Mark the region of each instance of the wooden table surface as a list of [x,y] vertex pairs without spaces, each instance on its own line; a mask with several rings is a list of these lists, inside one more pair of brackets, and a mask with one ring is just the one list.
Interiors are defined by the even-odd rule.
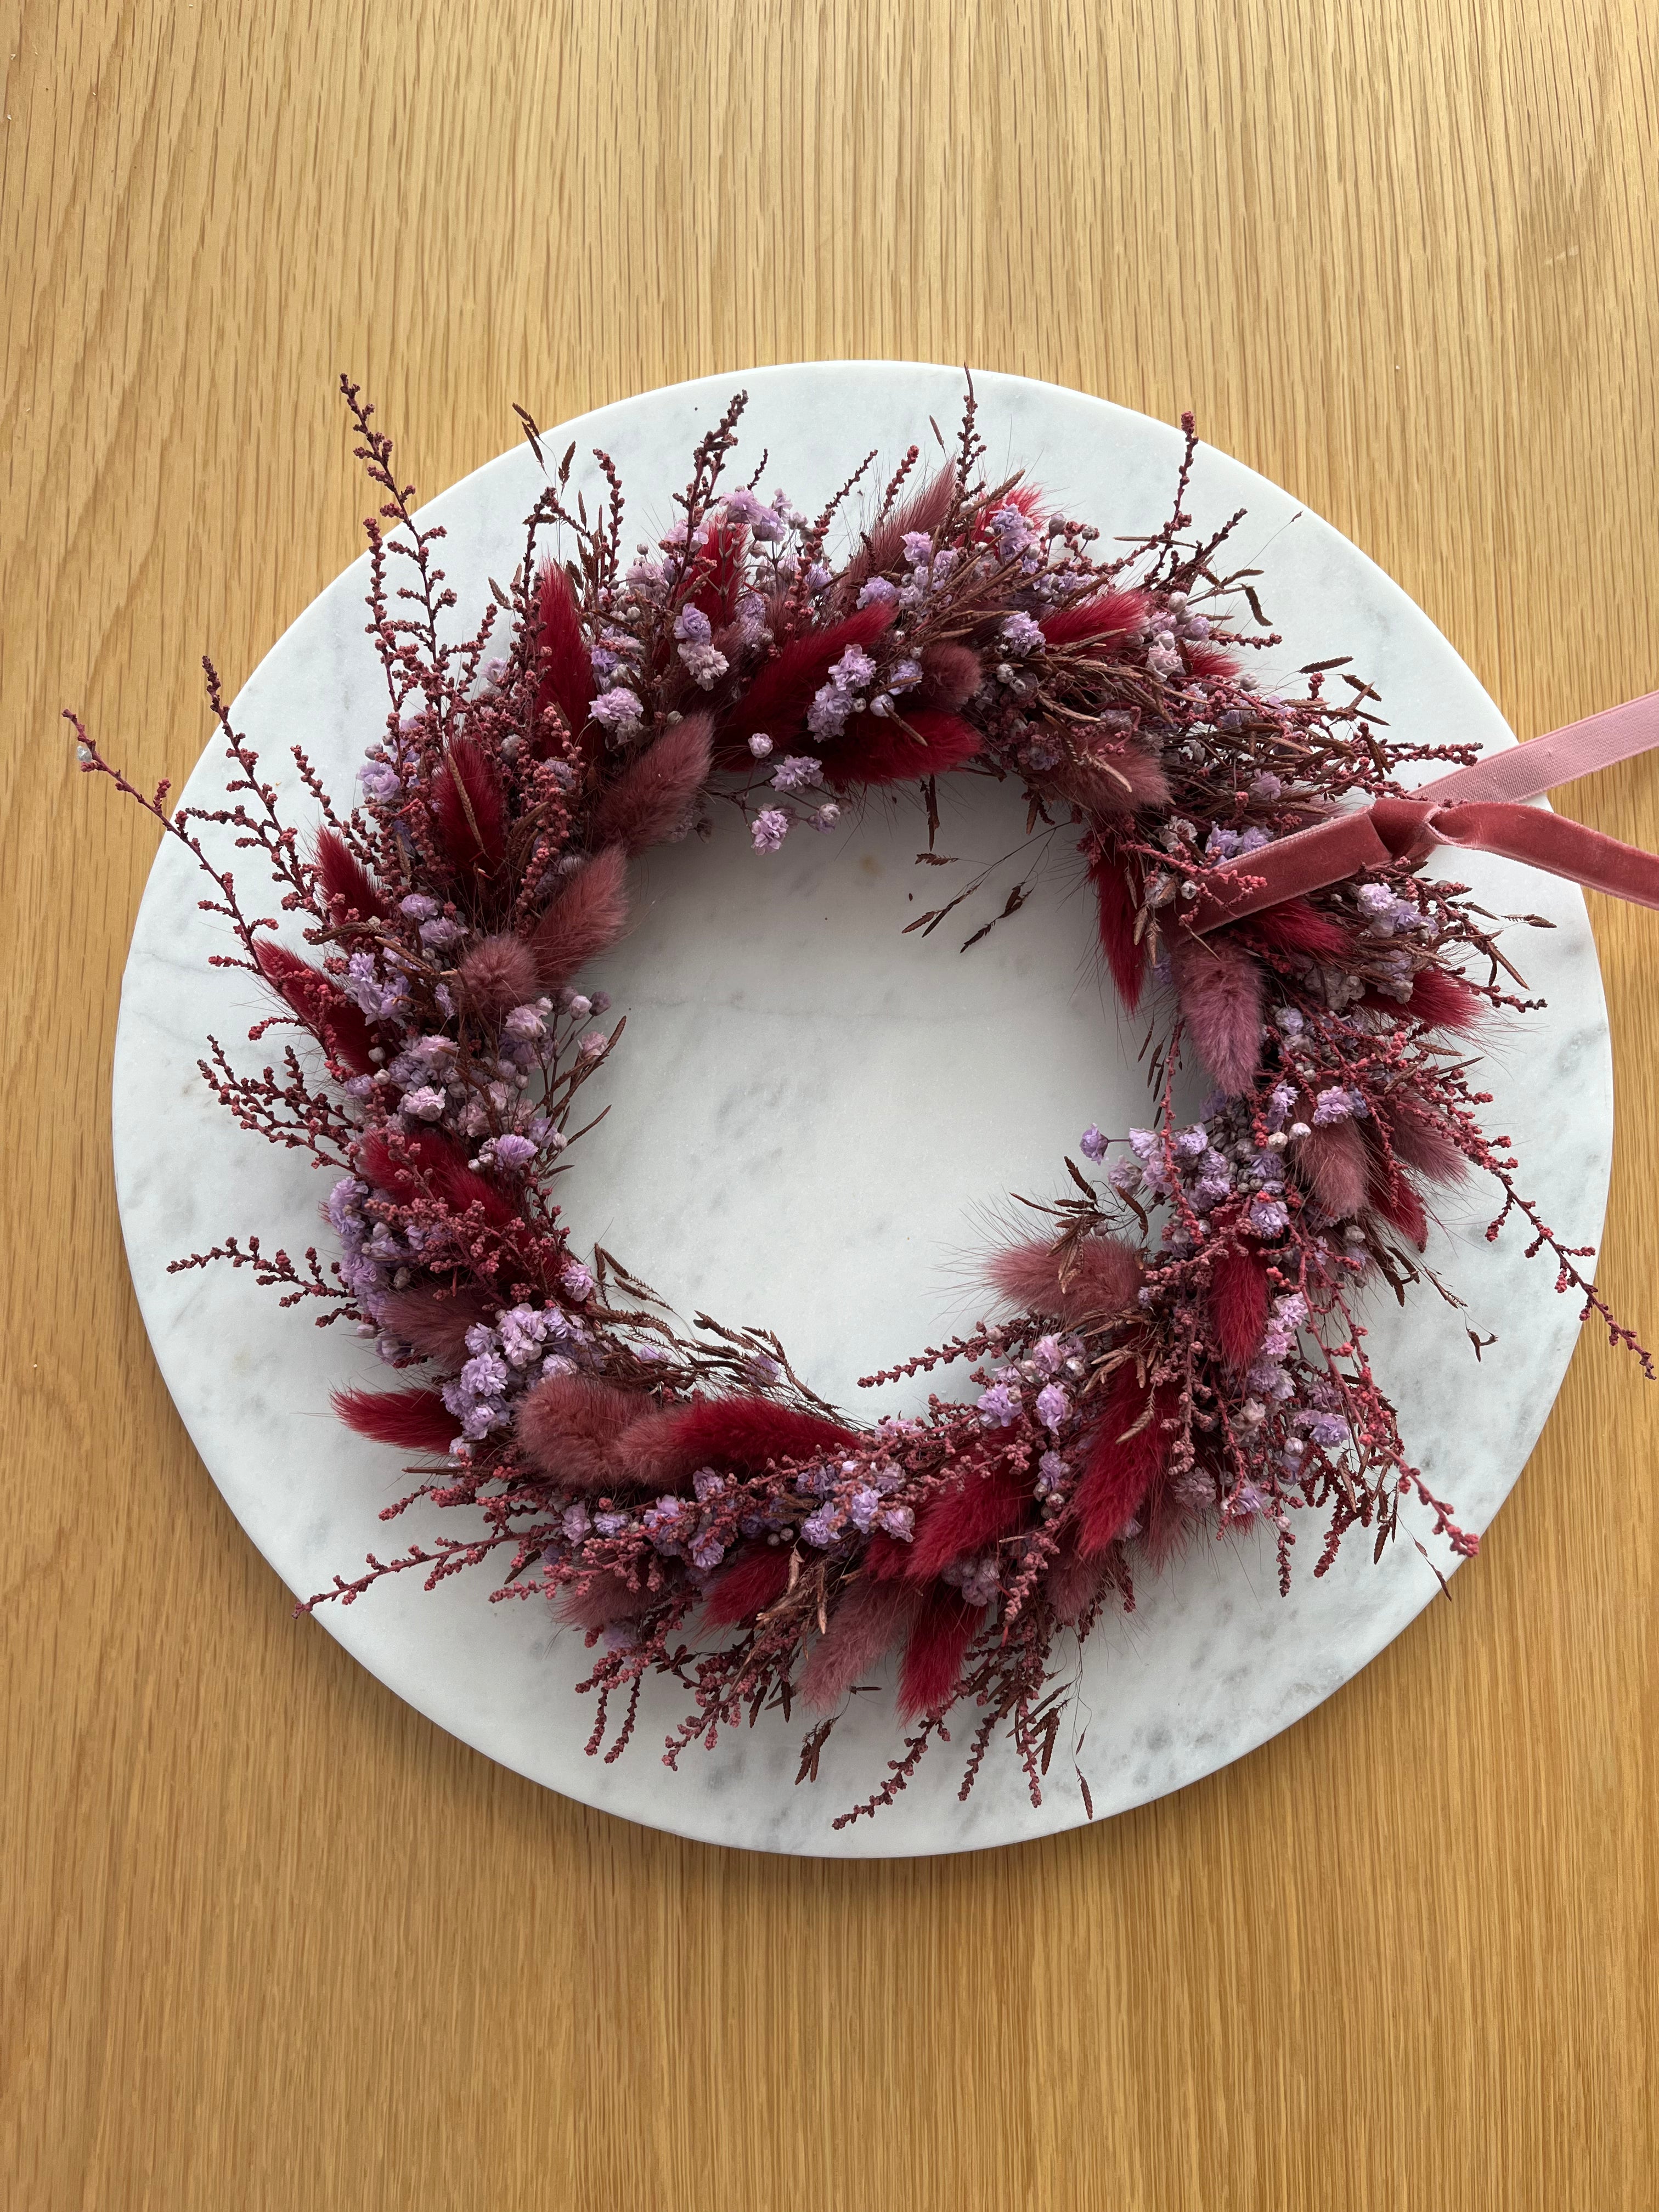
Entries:
[[[513,443],[514,400],[547,423],[659,382],[792,357],[894,355],[1054,378],[1168,418],[1191,404],[1209,438],[1308,499],[1395,575],[1458,646],[1524,736],[1659,684],[1656,17],[1650,0],[860,0],[52,5],[5,5],[1,725],[4,738],[5,1369],[18,1532],[4,1559],[3,2203],[34,2209],[567,2206],[605,2212],[966,2212],[967,2208],[1650,2207],[1656,2201],[1656,1409],[1633,1363],[1586,1339],[1520,1489],[1455,1593],[1310,1719],[1227,1771],[1133,1815],[1022,1850],[896,1865],[797,1863],[688,1844],[583,1809],[495,1768],[405,1709],[290,1606],[216,1496],[155,1375],[125,1273],[112,1188],[106,1105],[118,981],[154,838],[73,771],[58,709],[76,702],[140,777],[184,776],[207,738],[197,661],[210,645],[233,685],[354,550],[362,499],[332,381],[343,367],[365,380],[428,491]],[[1658,1337],[1654,918],[1597,903],[1622,1112],[1603,1281],[1650,1343]],[[1568,810],[1624,838],[1659,846],[1659,770],[1642,763],[1571,792]]]

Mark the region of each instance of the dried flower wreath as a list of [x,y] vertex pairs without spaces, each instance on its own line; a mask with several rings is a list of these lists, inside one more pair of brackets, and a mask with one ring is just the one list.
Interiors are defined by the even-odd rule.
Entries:
[[[690,1693],[665,1759],[767,1708],[815,1710],[797,1778],[811,1778],[848,1692],[892,1651],[906,1735],[883,1783],[836,1826],[891,1801],[959,1705],[975,1711],[962,1794],[1005,1724],[1038,1802],[1068,1693],[1055,1654],[1194,1532],[1270,1527],[1286,1588],[1300,1515],[1323,1525],[1316,1576],[1356,1529],[1382,1554],[1410,1499],[1454,1555],[1476,1548],[1410,1461],[1367,1356],[1360,1296],[1380,1279],[1402,1297],[1424,1278],[1427,1188],[1484,1170],[1502,1191],[1490,1236],[1518,1214],[1569,1290],[1628,1345],[1580,1262],[1516,1188],[1506,1139],[1483,1134],[1465,1036],[1520,981],[1466,888],[1417,872],[1431,843],[1482,843],[1656,904],[1659,865],[1512,800],[1592,763],[1583,741],[1540,740],[1529,786],[1472,766],[1474,748],[1400,743],[1366,719],[1375,693],[1338,658],[1307,668],[1302,696],[1264,696],[1242,663],[1274,643],[1249,571],[1226,568],[1232,523],[1203,542],[1188,537],[1192,422],[1168,523],[1115,560],[1022,480],[988,481],[970,381],[955,447],[930,476],[910,449],[836,565],[827,547],[875,457],[813,518],[725,478],[743,396],[697,447],[673,528],[628,560],[617,471],[597,518],[568,494],[573,450],[547,475],[514,580],[463,641],[446,635],[455,596],[358,387],[341,382],[380,512],[368,521],[370,621],[390,698],[347,815],[294,749],[322,821],[308,843],[283,819],[208,665],[208,696],[233,763],[232,805],[208,811],[137,793],[75,722],[81,762],[138,799],[198,860],[240,950],[216,961],[260,976],[301,1040],[257,1075],[238,1073],[216,1039],[201,1073],[240,1125],[338,1171],[325,1212],[343,1256],[327,1263],[232,1239],[176,1267],[227,1262],[372,1338],[403,1387],[338,1391],[337,1411],[361,1435],[414,1455],[415,1499],[479,1516],[472,1534],[414,1546],[307,1601],[350,1603],[386,1574],[504,1565],[494,1597],[548,1600],[595,1645],[592,1752],[614,1760],[632,1735],[643,1678],[667,1673]],[[689,1329],[608,1253],[574,1254],[553,1192],[576,1140],[578,1094],[623,1035],[580,971],[624,931],[629,858],[734,803],[763,854],[874,787],[915,786],[936,826],[935,780],[948,772],[1013,781],[1036,823],[1073,829],[1096,896],[1103,958],[1127,1008],[1158,981],[1149,1125],[1118,1142],[1090,1127],[1043,1235],[991,1254],[988,1278],[1006,1316],[866,1382],[966,1364],[977,1394],[871,1426],[845,1419],[796,1376],[775,1335],[696,1317]],[[260,854],[315,956],[302,958],[247,909],[203,831]],[[1654,741],[1651,701],[1586,725],[1598,761]],[[1198,1120],[1177,1112],[1176,1072],[1195,1057],[1215,1087]],[[1415,800],[1395,780],[1403,763],[1457,764]]]

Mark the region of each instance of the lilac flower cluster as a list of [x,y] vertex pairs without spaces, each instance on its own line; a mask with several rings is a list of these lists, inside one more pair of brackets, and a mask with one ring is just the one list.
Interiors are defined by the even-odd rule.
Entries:
[[829,1551],[879,1530],[903,1542],[914,1535],[915,1517],[912,1507],[889,1502],[905,1480],[902,1471],[881,1449],[917,1431],[915,1423],[890,1419],[878,1426],[875,1451],[868,1455],[822,1459],[796,1476],[795,1488],[822,1501],[802,1524],[801,1536],[817,1549]]
[[710,690],[726,672],[729,665],[726,655],[714,647],[710,618],[696,606],[689,604],[680,609],[674,625],[679,658],[699,688]]
[[829,679],[817,692],[806,717],[809,729],[820,742],[828,742],[841,736],[850,716],[865,711],[868,688],[876,673],[876,663],[864,649],[855,645],[848,647],[830,667]]
[[1107,1178],[1115,1190],[1149,1205],[1180,1201],[1170,1207],[1163,1232],[1164,1249],[1175,1255],[1189,1253],[1194,1239],[1188,1217],[1196,1217],[1200,1226],[1224,1200],[1247,1200],[1249,1226],[1259,1237],[1275,1237],[1288,1226],[1289,1212],[1284,1200],[1285,1174],[1280,1147],[1256,1145],[1248,1113],[1222,1099],[1212,1099],[1205,1120],[1169,1133],[1135,1127],[1127,1133],[1128,1154],[1113,1164]]
[[476,1324],[465,1332],[468,1357],[457,1377],[441,1385],[446,1407],[461,1423],[461,1437],[450,1449],[456,1456],[465,1458],[472,1444],[510,1428],[518,1401],[534,1383],[546,1377],[571,1375],[592,1358],[591,1337],[586,1322],[554,1303],[535,1307],[519,1305],[500,1313],[493,1325]]
[[[799,1540],[823,1553],[842,1552],[878,1530],[905,1542],[914,1535],[914,1509],[890,1501],[907,1479],[881,1447],[915,1425],[889,1421],[878,1428],[870,1453],[848,1458],[824,1458],[797,1470],[793,1485],[799,1498],[818,1500],[809,1513],[786,1496],[758,1505],[739,1477],[707,1467],[693,1475],[691,1498],[668,1492],[637,1508],[620,1506],[594,1514],[580,1501],[564,1509],[562,1525],[568,1541],[577,1545],[591,1527],[605,1537],[641,1536],[659,1558],[686,1560],[699,1583],[716,1568],[734,1545],[749,1541],[785,1546]],[[493,1384],[493,1370],[483,1380]]]
[[[341,1243],[340,1279],[369,1320],[360,1325],[360,1334],[379,1336],[378,1323],[387,1293],[407,1286],[413,1278],[410,1271],[420,1265],[418,1229],[413,1241],[399,1238],[382,1223],[372,1219],[364,1209],[373,1193],[368,1182],[349,1175],[336,1182],[325,1205],[325,1215]],[[381,1336],[378,1347],[383,1358],[396,1359],[402,1350],[393,1340]]]
[[1072,1391],[1086,1376],[1084,1342],[1076,1335],[1048,1334],[1039,1336],[1023,1357],[1001,1367],[975,1402],[982,1425],[993,1431],[1008,1428],[1024,1419],[1028,1425],[1058,1437],[1072,1423],[1074,1411]]

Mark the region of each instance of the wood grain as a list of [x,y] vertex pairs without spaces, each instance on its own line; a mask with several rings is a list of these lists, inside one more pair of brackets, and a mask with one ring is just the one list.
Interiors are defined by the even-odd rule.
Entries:
[[[331,382],[342,367],[368,381],[424,487],[441,488],[512,441],[514,399],[547,422],[672,378],[796,356],[887,355],[972,362],[1060,380],[1168,418],[1190,403],[1209,438],[1308,498],[1417,596],[1527,734],[1659,684],[1655,414],[1659,46],[1650,0],[936,0],[144,4],[5,4],[0,598],[9,1501],[5,1577],[3,2197],[20,2208],[564,2205],[623,2212],[1096,2207],[1646,2207],[1656,2201],[1655,1401],[1631,1362],[1586,1340],[1522,1485],[1455,1596],[1288,1735],[1181,1796],[1096,1829],[1003,1854],[883,1867],[781,1863],[678,1843],[585,1811],[495,1770],[401,1706],[289,1605],[219,1501],[159,1384],[123,1269],[105,1109],[118,982],[151,841],[73,773],[57,710],[74,700],[141,775],[184,776],[207,735],[195,663],[209,644],[233,684],[352,553],[360,497]],[[1625,1316],[1657,1338],[1653,919],[1599,906],[1623,1115],[1604,1276]],[[1659,846],[1659,772],[1646,762],[1572,792],[1570,810],[1623,837]]]

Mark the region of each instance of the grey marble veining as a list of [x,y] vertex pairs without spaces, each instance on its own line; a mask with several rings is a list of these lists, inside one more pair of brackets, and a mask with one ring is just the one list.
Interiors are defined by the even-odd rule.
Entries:
[[[1031,906],[965,956],[958,949],[1031,861],[1017,799],[973,781],[945,793],[947,872],[914,865],[926,828],[913,802],[879,800],[823,838],[799,830],[775,858],[753,856],[736,820],[641,865],[632,933],[592,974],[630,1018],[623,1048],[588,1094],[612,1111],[578,1149],[562,1194],[578,1243],[600,1240],[678,1308],[774,1325],[815,1386],[863,1414],[920,1402],[927,1387],[860,1393],[858,1376],[909,1355],[976,1316],[973,1253],[1015,1212],[1006,1194],[1059,1194],[1062,1158],[1091,1120],[1115,1131],[1147,1116],[1137,1045],[1098,979],[1078,863],[1061,841],[1036,878]],[[290,1589],[306,1595],[447,1522],[441,1514],[383,1525],[377,1512],[400,1489],[397,1455],[354,1439],[328,1413],[330,1387],[385,1373],[343,1331],[318,1331],[238,1273],[167,1275],[168,1260],[235,1233],[296,1249],[320,1241],[321,1178],[235,1127],[209,1098],[194,1066],[210,1030],[248,1062],[246,1027],[266,1011],[246,978],[204,965],[218,940],[183,857],[169,845],[151,872],[125,980],[113,1093],[117,1180],[130,1260],[157,1360],[206,1464],[241,1523]],[[538,1601],[489,1605],[484,1573],[425,1595],[410,1576],[319,1618],[362,1663],[432,1719],[495,1759],[585,1802],[690,1837],[799,1854],[891,1856],[988,1847],[1074,1826],[1085,1817],[1063,1742],[1041,1808],[1030,1807],[1012,1758],[994,1752],[968,1804],[957,1803],[958,1745],[934,1753],[896,1807],[836,1836],[830,1820],[879,1780],[894,1739],[886,1701],[860,1697],[829,1746],[817,1787],[793,1787],[799,1727],[766,1723],[665,1773],[655,1752],[682,1699],[655,1685],[631,1752],[612,1767],[582,1756],[592,1709],[570,1693],[586,1656]],[[1308,1537],[1295,1591],[1279,1599],[1270,1551],[1250,1543],[1201,1547],[1096,1634],[1081,1662],[1077,1721],[1097,1818],[1176,1789],[1255,1747],[1331,1693],[1412,1621],[1438,1585],[1408,1541],[1374,1569],[1363,1541],[1316,1584]],[[1430,1483],[1484,1529],[1522,1470],[1577,1339],[1577,1311],[1513,1234],[1486,1244],[1486,1190],[1443,1206],[1429,1259],[1498,1340],[1476,1367],[1461,1324],[1430,1295],[1375,1308],[1372,1350]],[[1283,671],[1342,651],[1380,688],[1392,727],[1498,747],[1513,740],[1471,672],[1406,595],[1339,534],[1253,471],[1204,450],[1189,500],[1200,530],[1247,506],[1238,551],[1261,565]],[[757,370],[643,395],[547,434],[549,448],[605,447],[621,464],[640,524],[664,522],[691,445],[739,384],[752,395],[740,451],[810,508],[872,445],[889,459],[955,415],[958,374],[928,367],[849,362]],[[1612,1133],[1611,1071],[1601,982],[1580,895],[1552,878],[1478,855],[1458,863],[1488,908],[1547,915],[1554,933],[1513,932],[1515,956],[1549,1012],[1512,1024],[1490,1055],[1491,1127],[1512,1135],[1545,1216],[1579,1244],[1600,1238]],[[989,374],[976,380],[994,464],[1019,465],[1109,535],[1154,528],[1166,513],[1181,443],[1174,429],[1067,390]],[[301,741],[341,797],[385,705],[362,613],[362,561],[319,597],[254,672],[234,708],[299,819],[308,813],[284,748]],[[434,501],[465,614],[512,565],[540,473],[520,447]],[[903,925],[1007,854],[987,890],[929,939]],[[216,750],[199,763],[185,797],[216,804],[225,775]]]

